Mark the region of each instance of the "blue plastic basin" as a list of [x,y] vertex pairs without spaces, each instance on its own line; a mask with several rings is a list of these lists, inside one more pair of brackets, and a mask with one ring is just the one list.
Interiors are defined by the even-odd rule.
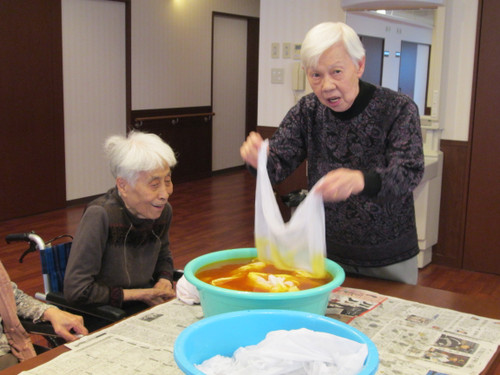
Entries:
[[257,309],[277,309],[303,311],[323,315],[326,311],[330,292],[342,284],[345,279],[345,273],[341,266],[329,259],[325,259],[326,270],[334,277],[332,281],[321,286],[296,292],[272,293],[236,291],[214,286],[198,279],[195,275],[200,268],[213,263],[227,260],[257,257],[257,250],[253,248],[242,248],[238,249],[224,250],[206,254],[194,259],[187,264],[184,270],[184,274],[187,280],[196,287],[200,295],[200,301],[205,317],[233,311]]
[[320,315],[297,311],[262,309],[231,312],[202,319],[183,330],[176,340],[174,346],[174,357],[177,364],[184,373],[190,375],[199,375],[204,374],[194,366],[218,354],[231,357],[236,349],[243,346],[254,345],[263,340],[268,332],[281,329],[286,330],[305,328],[315,331],[326,332],[362,343],[368,344],[368,354],[363,368],[359,375],[375,374],[379,364],[379,357],[377,349],[373,342],[364,334],[358,330],[342,322]]

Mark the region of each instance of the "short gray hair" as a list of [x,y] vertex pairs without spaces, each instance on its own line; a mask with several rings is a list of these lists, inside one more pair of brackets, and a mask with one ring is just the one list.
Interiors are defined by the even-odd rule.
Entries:
[[143,171],[151,171],[168,166],[171,168],[175,166],[177,162],[175,155],[171,147],[155,134],[132,131],[126,137],[118,135],[110,136],[105,143],[105,151],[109,160],[111,173],[116,178],[120,177],[126,179],[130,184],[134,185],[139,173]]
[[312,67],[313,68],[317,66],[320,56],[329,48],[339,41],[343,43],[352,60],[355,64],[359,63],[365,55],[365,50],[356,32],[349,26],[341,22],[325,22],[317,25],[308,31],[303,41],[301,48],[301,58],[302,64],[305,69]]

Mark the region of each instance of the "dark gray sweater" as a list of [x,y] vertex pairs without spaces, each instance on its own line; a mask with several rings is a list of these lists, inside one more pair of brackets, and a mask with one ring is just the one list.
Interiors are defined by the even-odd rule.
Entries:
[[412,191],[419,183],[424,173],[424,161],[418,107],[408,96],[360,81],[360,93],[348,111],[337,113],[322,105],[313,93],[303,97],[288,113],[271,139],[268,166],[270,179],[274,183],[281,181],[293,172],[303,160],[308,159],[308,183],[310,188],[324,175],[337,168],[348,168],[362,171],[365,177],[365,188],[362,193],[339,203],[325,203],[327,254],[330,259],[349,265],[374,267],[388,265],[408,259],[419,253]]
[[173,269],[173,262],[169,246],[168,232],[172,216],[172,208],[168,203],[158,220],[140,219],[131,214],[118,194],[116,188],[112,188],[104,195],[91,202],[85,211],[73,241],[66,271],[64,285],[64,295],[68,301],[81,304],[108,304],[120,307],[123,301],[123,289],[150,288],[162,277],[172,281]]

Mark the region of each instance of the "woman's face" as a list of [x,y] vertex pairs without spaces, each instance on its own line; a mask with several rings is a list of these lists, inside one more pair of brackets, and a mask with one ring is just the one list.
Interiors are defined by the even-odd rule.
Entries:
[[343,112],[349,109],[352,105],[359,92],[359,80],[364,72],[365,58],[357,66],[352,60],[342,42],[338,42],[324,52],[319,58],[317,67],[313,68],[307,68],[307,77],[311,88],[322,104],[336,112]]
[[117,180],[117,186],[121,196],[127,208],[131,213],[139,218],[146,219],[155,219],[159,218],[168,201],[169,196],[173,193],[173,185],[171,177],[171,169],[167,166],[164,168],[160,168],[153,171],[146,171],[140,172],[136,182],[134,186],[124,179],[119,177]]

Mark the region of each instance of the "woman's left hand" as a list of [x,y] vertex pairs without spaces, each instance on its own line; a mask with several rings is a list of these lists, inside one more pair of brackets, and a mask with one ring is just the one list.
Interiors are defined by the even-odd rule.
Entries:
[[344,168],[340,168],[329,172],[325,177],[324,175],[322,182],[316,187],[316,191],[323,195],[323,201],[336,202],[347,200],[352,195],[358,195],[364,188],[364,179],[362,171]]

